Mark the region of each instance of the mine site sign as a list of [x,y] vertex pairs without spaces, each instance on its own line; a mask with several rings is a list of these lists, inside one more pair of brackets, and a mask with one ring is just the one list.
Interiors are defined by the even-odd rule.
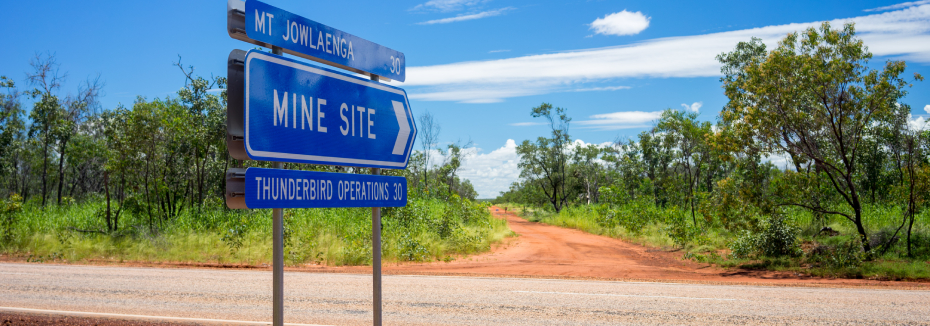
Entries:
[[403,53],[278,8],[256,0],[247,0],[244,4],[238,0],[229,0],[227,6],[228,27],[229,35],[236,39],[267,47],[278,46],[286,53],[334,66],[351,71],[364,74],[372,74],[388,79],[405,81],[405,58]]
[[407,181],[404,177],[358,174],[272,169],[251,167],[246,169],[230,169],[227,173],[227,205],[231,208],[322,208],[345,207],[404,207],[407,202]]
[[[248,159],[254,160],[395,169],[406,169],[416,134],[416,130],[406,93],[403,89],[356,77],[325,68],[309,65],[283,57],[255,50],[249,51],[241,60],[236,58],[242,51],[234,50],[230,57],[229,115],[240,114],[235,106],[241,105],[241,122],[230,120],[230,132],[235,132],[240,123],[244,150]],[[243,159],[230,145],[230,152],[236,159]],[[239,66],[243,68],[241,82],[235,70]]]

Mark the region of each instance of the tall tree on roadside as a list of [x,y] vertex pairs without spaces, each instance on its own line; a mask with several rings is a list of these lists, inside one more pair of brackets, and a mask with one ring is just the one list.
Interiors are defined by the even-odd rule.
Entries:
[[432,151],[435,147],[438,140],[438,136],[441,130],[440,125],[436,122],[434,116],[429,112],[427,111],[419,117],[420,124],[418,130],[418,134],[420,137],[421,146],[423,147],[423,153],[424,165],[423,170],[424,186],[428,193],[429,187],[428,178],[430,171],[430,167],[432,155]]
[[521,177],[531,183],[535,183],[540,187],[555,211],[559,212],[567,202],[567,196],[568,190],[566,173],[568,161],[567,145],[570,143],[569,126],[571,119],[566,113],[566,108],[554,108],[550,103],[545,103],[532,109],[532,117],[543,117],[548,120],[551,131],[552,138],[541,137],[537,138],[536,142],[524,141],[516,149],[520,159],[519,166],[521,170]]
[[613,150],[612,148],[602,148],[593,144],[588,144],[587,146],[576,146],[572,152],[572,160],[575,167],[573,170],[575,177],[579,179],[584,187],[586,204],[599,203],[599,188],[607,183],[607,168],[601,163],[607,163],[601,159],[602,155]]
[[96,110],[99,104],[98,99],[102,90],[103,85],[98,74],[94,80],[88,79],[80,86],[78,94],[74,96],[68,96],[65,100],[57,117],[58,121],[55,123],[53,132],[58,143],[59,167],[58,169],[59,173],[57,195],[57,204],[61,204],[63,186],[65,182],[65,165],[68,145],[89,113]]
[[904,61],[888,61],[881,71],[868,68],[868,62],[872,55],[860,40],[856,38],[853,24],[847,24],[840,30],[831,28],[830,23],[824,23],[818,28],[809,28],[805,32],[789,34],[776,48],[766,55],[749,55],[733,70],[726,69],[735,52],[718,56],[718,60],[725,64],[723,82],[729,101],[720,115],[728,127],[734,129],[744,142],[758,142],[769,154],[787,153],[794,158],[807,160],[814,164],[852,211],[795,203],[784,203],[805,207],[816,212],[843,216],[854,224],[861,238],[864,251],[871,251],[863,221],[861,199],[856,180],[859,176],[856,159],[863,137],[875,122],[893,118],[899,110],[910,110],[906,105],[896,105],[906,94],[905,88],[910,86],[901,76],[905,68]]
[[21,103],[19,99],[20,94],[16,91],[14,81],[5,76],[0,76],[0,88],[5,88],[9,91],[5,94],[0,94],[0,179],[8,180],[9,189],[16,189],[15,184],[16,179],[13,175],[16,169],[17,162],[15,157],[21,146],[25,126],[22,117],[23,113]]
[[54,133],[61,119],[62,111],[62,105],[57,95],[52,93],[59,89],[62,83],[67,76],[59,73],[59,66],[53,54],[44,55],[36,54],[34,58],[29,61],[33,71],[27,74],[27,78],[35,88],[30,94],[36,101],[30,114],[32,122],[28,136],[38,138],[42,145],[42,207],[46,204],[47,196],[48,170],[50,147],[55,139]]
[[693,221],[695,228],[697,225],[695,211],[695,191],[702,179],[702,172],[706,172],[705,165],[711,158],[711,148],[707,143],[708,138],[712,134],[710,122],[697,122],[697,113],[678,110],[665,110],[656,127],[660,132],[665,134],[666,139],[678,149],[675,156],[677,168],[684,173],[679,173],[685,183]]

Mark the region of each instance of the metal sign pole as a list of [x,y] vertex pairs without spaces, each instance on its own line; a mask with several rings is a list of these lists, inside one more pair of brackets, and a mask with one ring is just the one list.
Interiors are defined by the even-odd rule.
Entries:
[[[283,286],[283,269],[284,265],[283,248],[283,209],[279,208],[272,209],[273,221],[273,326],[283,326],[283,303],[284,299]],[[283,163],[279,162],[274,162],[272,168],[279,169],[283,169]],[[271,52],[281,56],[282,50],[278,47],[273,47]]]
[[[378,326],[382,326],[382,301],[381,266],[381,207],[372,207],[372,234],[373,258],[373,325]],[[371,174],[376,175],[380,175],[380,168],[371,168]],[[371,75],[371,79],[377,81],[379,76]]]
[[[373,325],[378,326],[382,326],[382,301],[381,266],[381,207],[372,207],[372,235],[373,257]],[[380,175],[380,169],[376,168],[371,168],[371,174],[376,175]]]

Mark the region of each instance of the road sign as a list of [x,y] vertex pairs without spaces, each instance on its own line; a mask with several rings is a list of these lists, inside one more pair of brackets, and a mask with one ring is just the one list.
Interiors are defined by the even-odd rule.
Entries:
[[357,174],[258,168],[251,167],[246,169],[230,169],[227,173],[227,205],[231,208],[320,208],[343,207],[401,207],[407,204],[407,180],[403,177]]
[[[309,65],[253,49],[243,59],[244,72],[242,93],[236,94],[232,84],[228,90],[230,98],[242,96],[242,127],[244,146],[247,158],[239,157],[234,149],[229,153],[238,159],[397,169],[406,168],[416,134],[416,129],[405,91],[399,88],[359,78],[324,68]],[[230,100],[229,114],[238,114],[232,104],[236,101]],[[237,126],[227,126],[230,132],[241,129]],[[231,117],[229,123],[237,123]],[[235,58],[235,51],[229,56]]]
[[276,46],[283,48],[284,52],[362,74],[372,74],[389,79],[405,81],[405,58],[403,53],[397,51],[347,33],[256,0],[249,0],[244,3],[239,0],[227,0],[228,34],[233,38],[266,47]]

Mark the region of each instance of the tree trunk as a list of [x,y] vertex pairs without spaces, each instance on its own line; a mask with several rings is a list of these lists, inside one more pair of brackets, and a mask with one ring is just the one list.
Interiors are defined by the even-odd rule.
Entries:
[[859,205],[858,200],[854,199],[855,203],[853,207],[855,214],[855,223],[856,227],[861,239],[864,252],[868,254],[871,252],[871,247],[868,241],[868,237],[865,229],[862,222],[861,210],[861,205]]
[[47,192],[47,174],[48,168],[47,170],[48,160],[48,151],[49,143],[48,139],[49,135],[46,129],[45,135],[46,139],[44,143],[43,169],[42,176],[43,174],[42,181],[42,204],[43,208],[46,204]]
[[108,231],[114,231],[112,227],[111,220],[111,207],[110,203],[111,201],[109,185],[109,172],[105,171],[104,174],[104,184],[106,199],[106,215],[105,215],[107,227]]
[[57,203],[60,207],[61,204],[62,192],[64,181],[64,172],[65,150],[67,142],[66,140],[63,140],[61,144],[59,154],[60,154],[59,165],[59,175],[57,197]]

